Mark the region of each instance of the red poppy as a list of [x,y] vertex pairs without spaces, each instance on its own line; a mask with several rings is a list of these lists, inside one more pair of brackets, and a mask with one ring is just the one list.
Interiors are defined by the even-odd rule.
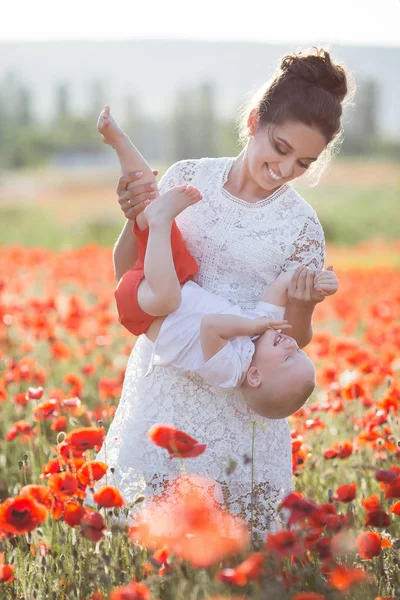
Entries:
[[184,432],[168,425],[156,424],[148,431],[148,438],[156,445],[166,449],[169,452],[170,458],[176,457],[181,458],[185,458],[196,457],[202,454],[206,448],[206,444],[199,444],[199,442]]
[[53,496],[49,488],[43,485],[35,484],[30,484],[22,487],[19,493],[20,496],[29,496],[33,498],[37,502],[44,505],[48,509],[51,507]]
[[26,393],[26,398],[29,399],[33,399],[38,400],[42,398],[44,392],[43,387],[39,387],[35,388],[33,387],[29,387]]
[[42,467],[42,472],[39,479],[49,478],[51,474],[58,473],[63,471],[67,469],[72,472],[78,471],[85,462],[85,460],[81,458],[76,458],[72,460],[61,458],[63,457],[59,457],[51,460]]
[[66,498],[75,494],[78,488],[78,481],[75,475],[67,471],[62,472],[54,474],[50,476],[49,481],[49,488],[53,494],[57,495],[62,499],[66,499]]
[[110,600],[151,600],[151,596],[150,591],[148,587],[141,583],[136,582],[132,582],[127,586],[118,587],[114,590],[110,592]]
[[377,510],[368,511],[365,520],[365,525],[371,527],[387,527],[390,525],[391,521],[390,517],[385,511],[377,509]]
[[341,502],[350,502],[354,500],[356,496],[357,484],[353,483],[354,484],[344,485],[338,487],[334,496],[334,500]]
[[289,556],[301,556],[304,551],[300,540],[293,531],[280,531],[276,533],[268,535],[265,545],[266,550],[275,556],[282,558]]
[[129,528],[129,539],[154,550],[165,546],[173,553],[197,567],[207,567],[221,560],[226,556],[240,551],[247,545],[249,536],[246,525],[218,506],[214,499],[215,482],[208,478],[194,475],[190,477],[181,477],[171,482],[163,495],[154,499],[147,508],[141,511],[137,525]]
[[103,518],[101,514],[88,508],[84,508],[84,513],[80,520],[81,530],[80,535],[91,541],[96,542],[102,538],[105,525]]
[[73,430],[67,434],[63,444],[64,445],[78,452],[82,453],[89,449],[95,448],[97,452],[99,450],[104,440],[105,432],[103,427],[98,428],[94,427],[87,427]]
[[374,494],[367,498],[362,499],[362,504],[364,508],[366,511],[370,511],[380,509],[380,503],[378,495]]
[[55,419],[51,425],[51,429],[56,432],[65,431],[67,427],[67,418],[64,416],[60,416],[56,418]]
[[77,525],[79,525],[84,513],[84,508],[77,500],[71,499],[64,504],[64,511],[63,515],[64,519],[69,526],[74,527]]
[[247,559],[235,568],[225,568],[216,575],[216,580],[229,584],[234,584],[238,586],[244,586],[250,581],[257,579],[260,577],[264,561],[265,561],[265,555],[259,552],[255,552],[250,554]]
[[399,516],[400,516],[400,501],[395,502],[390,508],[390,512]]
[[398,477],[397,473],[391,470],[387,469],[388,470],[380,470],[375,473],[375,479],[380,482],[388,483],[392,483],[396,481]]
[[116,507],[120,507],[127,503],[116,488],[112,486],[104,486],[93,494],[93,498],[97,504],[101,506],[107,508]]
[[355,543],[360,556],[363,559],[369,560],[376,556],[380,555],[381,549],[381,543],[382,539],[380,535],[374,532],[362,532],[357,538]]
[[93,487],[95,481],[102,479],[108,469],[108,465],[106,463],[99,461],[86,461],[80,468],[77,473],[77,477],[81,484]]
[[0,506],[0,528],[7,532],[17,535],[32,531],[41,523],[47,519],[48,512],[44,506],[29,496],[18,496],[6,499]]
[[332,572],[328,573],[328,579],[330,584],[335,588],[342,591],[346,591],[355,584],[363,582],[368,580],[368,575],[362,569],[356,568],[349,568],[343,565],[337,565]]
[[14,566],[7,564],[0,564],[0,583],[2,584],[6,583],[10,583],[15,580],[14,575],[13,577],[14,571]]
[[98,590],[92,593],[94,594],[91,595],[89,600],[104,600],[104,596],[102,592],[103,591]]
[[32,412],[33,416],[33,420],[38,422],[41,421],[50,420],[53,416],[57,416],[58,402],[56,399],[50,399],[46,401],[39,404],[34,407]]
[[384,491],[385,499],[391,499],[400,498],[400,477],[399,477],[392,483],[383,484],[384,486]]
[[21,433],[21,440],[23,443],[25,439],[31,439],[35,437],[35,433],[36,429],[32,431],[32,426],[28,424],[25,420],[20,420],[15,423],[10,430],[5,437],[7,441],[11,441],[15,439]]
[[305,499],[301,493],[297,492],[292,492],[285,497],[281,503],[280,508],[288,509],[291,512],[287,524],[292,525],[303,519],[315,517],[318,512],[318,507],[313,503]]

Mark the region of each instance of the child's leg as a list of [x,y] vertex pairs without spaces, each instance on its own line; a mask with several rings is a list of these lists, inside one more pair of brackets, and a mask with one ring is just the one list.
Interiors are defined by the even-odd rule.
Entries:
[[149,233],[144,264],[144,273],[145,277],[141,282],[138,289],[138,302],[141,309],[146,313],[153,316],[164,316],[178,309],[181,302],[181,286],[175,268],[171,243],[171,230],[175,217],[186,208],[200,200],[202,196],[199,191],[191,186],[179,186],[170,190],[147,206],[144,212],[149,226]]
[[[156,179],[150,167],[125,133],[118,125],[111,115],[109,106],[105,106],[98,118],[97,127],[103,138],[104,143],[112,146],[115,150],[120,161],[122,176],[130,172],[142,171],[143,175],[141,179],[141,183],[156,183]],[[136,219],[139,229],[142,230],[147,228],[147,219],[142,211]],[[156,189],[154,193],[154,199],[159,195]]]
[[288,299],[287,291],[293,274],[293,272],[281,272],[278,276],[268,287],[262,296],[261,301],[268,302],[282,307],[286,307]]

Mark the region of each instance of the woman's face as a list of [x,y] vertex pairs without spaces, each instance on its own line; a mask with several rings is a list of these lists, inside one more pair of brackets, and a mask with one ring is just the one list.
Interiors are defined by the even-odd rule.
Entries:
[[318,157],[325,148],[327,143],[324,137],[317,128],[310,127],[298,121],[285,121],[280,124],[270,124],[260,127],[255,118],[249,117],[249,125],[251,137],[247,150],[247,166],[250,174],[255,183],[261,188],[270,191],[301,176]]

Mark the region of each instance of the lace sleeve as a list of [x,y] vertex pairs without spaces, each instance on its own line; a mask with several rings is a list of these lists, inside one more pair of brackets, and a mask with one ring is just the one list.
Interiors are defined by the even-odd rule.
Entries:
[[188,183],[193,179],[198,164],[198,160],[182,160],[169,167],[159,182],[159,193],[163,194],[174,186],[181,185]]
[[317,269],[323,269],[324,267],[326,250],[325,245],[324,232],[316,214],[308,216],[292,245],[292,251],[290,255],[286,260],[283,267],[283,271],[295,270],[299,265],[312,266]]

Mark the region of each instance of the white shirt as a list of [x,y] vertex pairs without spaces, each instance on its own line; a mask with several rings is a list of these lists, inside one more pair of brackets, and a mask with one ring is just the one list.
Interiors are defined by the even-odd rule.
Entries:
[[203,354],[200,338],[200,330],[202,319],[208,314],[230,314],[252,319],[262,317],[281,320],[286,309],[266,302],[259,301],[253,310],[244,311],[238,306],[232,306],[229,301],[201,287],[192,281],[188,281],[182,288],[182,301],[178,310],[167,316],[162,325],[157,339],[154,345],[151,361],[147,375],[151,372],[154,366],[172,366],[187,371],[195,372],[211,385],[225,389],[238,387],[242,383],[251,363],[255,350],[253,340],[260,336],[241,336],[233,338],[218,352],[206,362]]

